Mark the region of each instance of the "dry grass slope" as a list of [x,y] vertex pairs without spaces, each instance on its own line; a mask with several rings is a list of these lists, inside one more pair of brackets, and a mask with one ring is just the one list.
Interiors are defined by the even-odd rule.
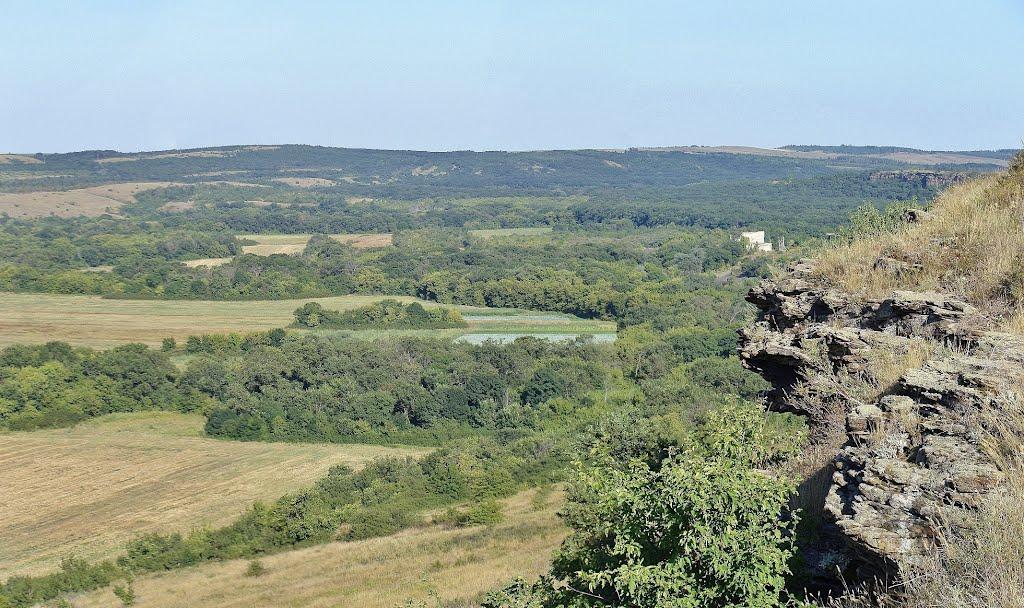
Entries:
[[360,445],[323,445],[232,442],[201,437],[202,416],[157,412],[151,413],[112,415],[67,429],[0,434],[0,566],[0,580],[12,575],[51,572],[69,552],[88,559],[106,557],[132,536],[142,532],[187,531],[197,526],[226,524],[256,500],[273,500],[286,493],[310,485],[337,462],[359,467],[375,457],[388,454],[423,454],[426,450]]
[[[566,533],[555,513],[558,497],[541,509],[534,507],[530,490],[505,502],[505,521],[490,528],[447,529],[434,526],[407,531],[388,537],[348,543],[335,543],[281,553],[261,559],[267,573],[258,577],[246,577],[247,560],[208,564],[179,571],[141,577],[134,582],[139,608],[234,608],[291,606],[309,608],[394,608],[408,599],[428,600],[428,604],[455,607],[472,606],[482,593],[516,576],[534,577],[547,570],[552,553]],[[70,599],[75,608],[105,608],[118,603],[109,589]]]
[[106,213],[115,213],[122,205],[135,202],[135,195],[143,191],[175,185],[170,182],[128,182],[62,191],[47,191],[16,193],[0,193],[0,214],[4,213],[15,218],[31,218],[51,216],[67,217],[80,216],[97,216]]
[[895,232],[864,239],[824,252],[817,269],[826,279],[851,291],[870,297],[882,297],[896,289],[935,290],[957,295],[1004,320],[1009,328],[1024,332],[1024,157],[1019,156],[1009,173],[983,178],[950,188],[937,198],[932,209],[924,219]]

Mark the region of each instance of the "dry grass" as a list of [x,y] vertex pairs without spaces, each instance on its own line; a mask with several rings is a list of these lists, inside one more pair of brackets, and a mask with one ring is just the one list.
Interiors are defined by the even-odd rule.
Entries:
[[[284,234],[280,235],[268,234],[261,234],[257,235],[239,235],[238,238],[254,241],[258,244],[243,246],[243,253],[265,256],[277,254],[295,255],[303,252],[312,235],[306,234]],[[391,246],[393,242],[393,235],[389,233],[378,233],[376,234],[341,234],[331,235],[331,238],[350,245],[358,249],[380,248]]]
[[[894,233],[864,238],[825,253],[817,270],[829,281],[871,297],[882,297],[895,289],[936,290],[958,295],[1001,319],[1005,329],[1024,334],[1024,173],[1024,153],[1012,162],[1008,174],[985,178],[951,188],[938,198],[929,216]],[[1001,491],[984,496],[977,510],[947,509],[939,519],[940,540],[937,552],[922,562],[904,565],[904,577],[884,597],[847,597],[836,605],[914,608],[1024,608],[1024,398],[1024,380],[1010,377],[1001,391],[1001,411],[983,411],[974,423],[984,432],[982,445],[1008,481]],[[929,357],[926,348],[881,362],[880,384],[899,375],[909,365]],[[875,264],[882,257],[897,263]]]
[[[822,160],[831,160],[840,158],[842,153],[817,150],[808,151],[744,146],[681,146],[672,147],[640,148],[643,150],[683,152],[697,154],[722,153]],[[954,152],[901,151],[897,152],[856,155],[861,157],[891,160],[917,165],[962,164],[982,164],[1006,166],[1005,160]]]
[[0,564],[1,579],[11,575],[48,572],[56,568],[60,558],[72,552],[86,558],[104,557],[138,532],[188,530],[201,525],[225,525],[256,500],[273,500],[288,492],[310,485],[337,462],[359,467],[377,456],[388,454],[422,454],[426,450],[360,445],[323,445],[225,441],[201,437],[202,416],[157,412],[111,415],[67,429],[0,434]]
[[[852,292],[869,297],[882,297],[897,289],[936,290],[959,296],[989,312],[1002,316],[1024,328],[1020,311],[1024,303],[1024,167],[1009,174],[983,178],[952,187],[937,198],[928,217],[892,233],[862,239],[824,252],[820,259],[818,271],[824,278]],[[893,263],[877,264],[883,257]]]
[[274,178],[273,181],[285,184],[293,187],[304,188],[327,187],[335,185],[335,181],[323,178],[307,177],[283,177],[281,178]]
[[[18,343],[41,343],[53,340],[63,340],[76,345],[106,347],[131,342],[159,345],[163,337],[173,337],[180,340],[196,334],[264,331],[289,325],[293,320],[293,311],[308,300],[234,301],[120,300],[89,296],[46,294],[17,294],[0,292],[0,346]],[[342,296],[314,299],[331,310],[342,310],[365,306],[380,300],[385,296]],[[411,302],[413,298],[397,297],[400,301]]]
[[[490,528],[448,529],[430,526],[387,537],[348,543],[333,543],[260,558],[267,572],[259,577],[245,577],[248,560],[237,560],[137,578],[134,583],[140,608],[238,608],[279,606],[367,608],[393,608],[408,599],[428,600],[428,605],[472,606],[481,593],[517,576],[533,577],[547,570],[551,555],[566,532],[554,513],[559,497],[552,497],[555,503],[538,510],[531,505],[532,490],[505,501],[505,521]],[[74,608],[97,608],[118,605],[111,591],[103,590],[70,599]]]
[[913,338],[891,348],[885,349],[874,349],[867,353],[870,376],[866,385],[864,394],[859,395],[862,401],[871,403],[890,390],[903,376],[909,370],[919,368],[925,363],[940,346],[936,342],[919,338]]
[[[983,425],[988,431],[985,446],[988,453],[1007,477],[1008,483],[1003,492],[987,495],[976,512],[949,510],[939,522],[941,549],[924,563],[908,568],[909,573],[899,588],[899,606],[906,608],[1024,608],[1024,411],[1017,400],[1016,407],[1008,411],[982,413]],[[1016,391],[1012,398],[1019,398],[1020,392]],[[1021,384],[1018,378],[1014,383],[1019,388]]]
[[128,182],[62,191],[49,191],[14,193],[0,193],[0,212],[16,218],[32,218],[50,216],[68,217],[77,216],[97,216],[106,213],[115,213],[122,205],[135,202],[135,195],[143,191],[175,185],[171,182]]
[[203,267],[213,267],[223,265],[231,262],[233,258],[229,257],[223,257],[219,258],[207,258],[190,260],[183,262],[185,266],[192,268]]
[[535,236],[550,233],[554,230],[549,226],[541,226],[537,227],[512,228],[496,229],[480,229],[470,230],[469,234],[476,237],[485,239],[505,237],[530,236]]
[[43,164],[42,160],[32,156],[16,154],[0,154],[0,164],[11,164],[15,163],[28,164]]

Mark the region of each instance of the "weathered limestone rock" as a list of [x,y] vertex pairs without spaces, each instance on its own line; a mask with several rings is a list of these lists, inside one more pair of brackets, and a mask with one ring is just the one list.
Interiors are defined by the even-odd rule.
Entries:
[[[824,566],[841,568],[844,581],[890,574],[924,556],[938,543],[935,519],[945,508],[971,509],[1004,482],[1003,475],[982,447],[985,420],[1017,404],[1016,384],[1024,372],[1024,339],[985,329],[989,322],[971,305],[942,293],[899,291],[881,300],[858,300],[815,279],[813,263],[800,262],[780,281],[762,281],[747,298],[761,310],[757,321],[741,331],[740,356],[745,366],[760,373],[774,386],[767,399],[770,409],[808,416],[814,442],[835,448],[834,469],[823,512],[845,553]],[[882,387],[881,361],[897,372],[895,383]],[[930,344],[925,363],[908,355]]]

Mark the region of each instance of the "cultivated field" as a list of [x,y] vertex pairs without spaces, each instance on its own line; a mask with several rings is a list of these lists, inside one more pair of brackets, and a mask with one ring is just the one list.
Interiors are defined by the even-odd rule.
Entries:
[[273,500],[290,491],[310,485],[337,462],[357,467],[383,454],[422,454],[425,450],[358,445],[300,444],[225,441],[201,437],[202,416],[156,412],[111,415],[67,429],[0,434],[0,580],[12,575],[53,571],[61,558],[71,553],[84,558],[105,557],[134,535],[149,531],[187,531],[196,526],[226,524],[256,500]]
[[334,186],[336,182],[329,179],[310,177],[282,177],[280,178],[274,178],[273,181],[285,184],[294,187],[302,188],[325,187]]
[[135,201],[134,195],[143,191],[175,185],[170,182],[128,182],[62,191],[49,191],[14,193],[0,193],[0,215],[5,214],[17,218],[30,218],[50,216],[70,217],[75,216],[97,216],[106,213],[116,213],[121,206]]
[[[490,528],[447,529],[435,526],[403,532],[392,536],[349,543],[332,543],[260,558],[267,571],[257,578],[245,576],[248,560],[211,563],[191,568],[137,578],[134,583],[139,608],[247,608],[253,606],[299,606],[311,608],[395,608],[409,599],[426,600],[429,606],[469,607],[485,592],[517,576],[532,578],[547,570],[553,552],[566,533],[554,512],[561,500],[555,495],[538,504],[531,500],[535,492],[529,490],[505,502],[505,521]],[[74,608],[105,608],[119,603],[109,589],[71,598]]]
[[552,232],[552,227],[548,226],[541,226],[539,227],[509,228],[503,229],[485,229],[469,230],[470,235],[482,238],[508,237],[511,236],[535,236]]
[[[302,253],[311,237],[309,234],[296,234],[276,235],[261,234],[257,235],[238,235],[238,239],[244,239],[257,242],[256,244],[243,246],[243,253],[259,255],[288,254],[297,254]],[[356,248],[364,249],[386,247],[391,245],[393,241],[393,235],[389,233],[379,233],[377,234],[339,234],[330,237],[343,243],[347,243]]]
[[213,267],[223,265],[228,263],[234,258],[228,257],[224,257],[220,258],[206,258],[191,260],[183,262],[185,266],[192,268],[203,267]]
[[[364,306],[388,297],[408,303],[416,300],[410,297],[356,295],[300,300],[226,301],[125,300],[76,295],[0,293],[0,347],[16,343],[44,343],[48,341],[61,340],[77,345],[105,348],[133,341],[158,346],[164,337],[174,337],[180,341],[194,334],[264,331],[292,324],[294,310],[306,302],[315,301],[332,310],[344,310]],[[456,337],[465,334],[499,334],[522,333],[559,334],[614,334],[615,326],[613,322],[590,321],[559,314],[459,306],[470,327],[447,330],[346,331],[342,333],[370,338],[386,335],[428,335]],[[425,307],[438,306],[433,302],[420,301]]]

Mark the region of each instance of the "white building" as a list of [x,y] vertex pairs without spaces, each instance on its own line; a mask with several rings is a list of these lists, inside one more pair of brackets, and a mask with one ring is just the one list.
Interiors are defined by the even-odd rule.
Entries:
[[771,242],[766,241],[766,236],[765,231],[752,231],[741,233],[741,239],[746,241],[748,248],[753,250],[769,252],[773,250],[773,246]]

